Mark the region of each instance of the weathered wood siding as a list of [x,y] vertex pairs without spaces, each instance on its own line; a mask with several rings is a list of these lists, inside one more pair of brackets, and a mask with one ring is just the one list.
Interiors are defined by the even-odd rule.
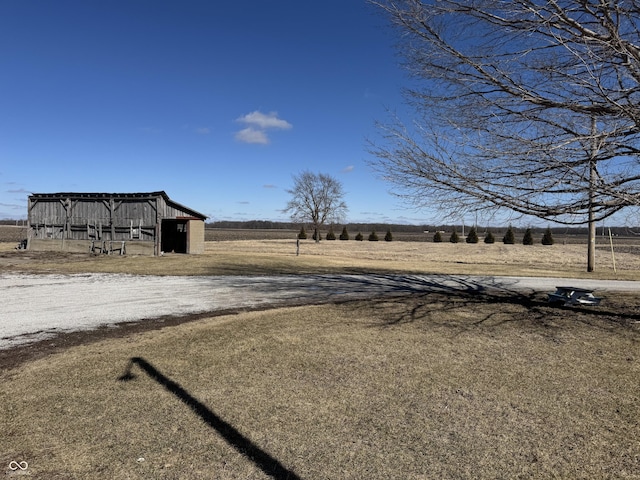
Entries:
[[150,242],[154,244],[154,250],[156,254],[160,252],[160,244],[162,220],[169,219],[187,219],[202,223],[202,228],[195,227],[193,239],[196,244],[194,251],[204,250],[200,246],[200,231],[204,243],[204,222],[205,216],[171,201],[163,191],[147,194],[79,194],[75,193],[49,194],[35,194],[29,197],[28,208],[29,238],[35,240],[74,240],[92,242],[102,241],[123,242]]
[[101,239],[118,240],[130,240],[135,239],[152,241],[155,236],[155,227],[158,222],[158,216],[156,212],[156,201],[141,201],[123,200],[111,202],[107,201],[75,200],[55,200],[39,199],[34,202],[30,211],[29,219],[33,234],[38,238],[62,238],[62,233],[66,232],[65,238],[81,240]]

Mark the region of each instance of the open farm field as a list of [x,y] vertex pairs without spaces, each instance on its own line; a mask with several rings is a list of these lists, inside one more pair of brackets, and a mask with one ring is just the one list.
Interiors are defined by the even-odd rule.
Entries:
[[295,230],[273,229],[215,229],[207,228],[205,231],[205,242],[224,241],[253,240],[259,241],[262,240],[280,240],[295,239],[299,231]]
[[22,226],[16,226],[0,225],[0,242],[13,243],[17,244],[17,243],[26,238],[27,232],[27,228]]

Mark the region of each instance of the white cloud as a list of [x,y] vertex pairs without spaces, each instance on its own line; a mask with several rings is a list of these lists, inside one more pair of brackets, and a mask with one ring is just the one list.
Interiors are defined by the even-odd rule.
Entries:
[[238,131],[235,135],[235,139],[244,143],[259,144],[268,144],[269,140],[265,132],[261,130],[257,130],[251,127]]
[[282,130],[288,130],[292,128],[292,124],[278,117],[277,112],[272,112],[265,114],[259,111],[255,111],[238,118],[236,121],[246,124],[248,127],[236,133],[235,138],[240,141],[247,143],[269,144],[269,139],[267,135],[267,130],[271,129]]
[[346,167],[341,171],[344,173],[349,173],[351,172],[356,168],[352,165],[350,165]]
[[206,127],[199,127],[201,128],[196,128],[195,131],[197,134],[206,135],[210,133],[210,129]]
[[285,120],[278,118],[277,112],[272,112],[265,114],[259,111],[255,111],[245,115],[237,119],[237,121],[256,127],[263,130],[270,129],[278,129],[287,130],[292,128],[291,124]]

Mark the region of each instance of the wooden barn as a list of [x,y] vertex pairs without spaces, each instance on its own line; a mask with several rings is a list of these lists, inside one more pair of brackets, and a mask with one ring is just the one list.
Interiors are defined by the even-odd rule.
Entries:
[[171,200],[164,191],[147,193],[46,193],[34,194],[28,197],[28,230],[27,249],[39,250],[90,251],[96,253],[135,254],[190,253],[204,253],[204,224],[206,216]]

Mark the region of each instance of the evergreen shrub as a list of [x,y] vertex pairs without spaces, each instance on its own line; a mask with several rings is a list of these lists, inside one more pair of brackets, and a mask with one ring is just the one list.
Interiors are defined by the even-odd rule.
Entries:
[[513,229],[511,225],[510,224],[503,238],[503,243],[506,244],[515,244],[515,235]]
[[478,243],[479,241],[478,235],[475,227],[472,227],[469,232],[466,238],[466,243]]

